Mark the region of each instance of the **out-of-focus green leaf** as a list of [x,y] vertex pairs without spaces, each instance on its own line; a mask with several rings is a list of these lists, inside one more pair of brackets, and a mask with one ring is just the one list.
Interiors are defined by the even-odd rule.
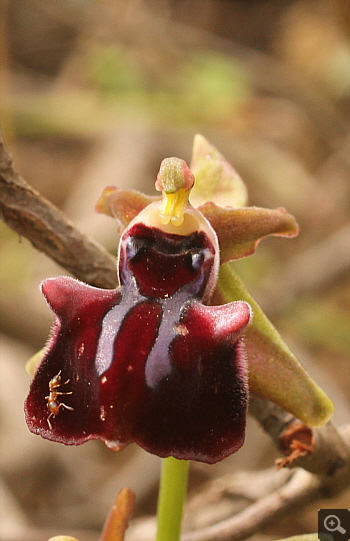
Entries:
[[180,73],[181,81],[185,81],[190,84],[180,85],[182,109],[193,118],[203,120],[204,118],[209,122],[217,124],[230,122],[232,117],[252,94],[251,85],[247,76],[244,64],[230,56],[217,52],[209,52],[205,50],[191,56],[184,65]]
[[332,299],[316,298],[310,298],[305,296],[298,301],[296,301],[285,316],[289,328],[295,329],[295,332],[309,343],[326,348],[339,354],[349,356],[350,354],[350,319],[348,311],[334,303]]
[[84,65],[88,81],[103,92],[121,94],[134,91],[135,89],[142,88],[142,73],[129,57],[126,51],[112,44],[95,44],[87,50]]

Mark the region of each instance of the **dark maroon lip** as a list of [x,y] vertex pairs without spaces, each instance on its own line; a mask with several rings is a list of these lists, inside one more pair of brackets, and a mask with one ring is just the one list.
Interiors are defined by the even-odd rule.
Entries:
[[120,246],[119,266],[121,286],[115,290],[101,290],[67,277],[52,278],[43,283],[42,290],[50,306],[57,316],[45,356],[36,373],[25,406],[27,424],[31,431],[51,440],[71,445],[78,445],[90,439],[103,439],[111,448],[119,449],[132,442],[161,457],[172,455],[180,459],[190,459],[213,463],[236,451],[243,444],[248,393],[244,350],[241,335],[250,318],[250,309],[246,303],[238,302],[219,307],[206,306],[200,302],[214,271],[215,248],[204,231],[196,231],[187,236],[164,233],[159,229],[136,223],[123,234]]

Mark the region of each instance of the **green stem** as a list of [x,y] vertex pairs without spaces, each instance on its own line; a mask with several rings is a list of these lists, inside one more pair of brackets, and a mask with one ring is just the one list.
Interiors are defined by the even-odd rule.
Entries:
[[184,504],[186,498],[188,477],[189,461],[183,460],[178,460],[172,457],[169,457],[162,460],[162,468],[158,502],[157,518],[158,522],[158,527],[156,541],[179,541],[181,532],[182,517]]

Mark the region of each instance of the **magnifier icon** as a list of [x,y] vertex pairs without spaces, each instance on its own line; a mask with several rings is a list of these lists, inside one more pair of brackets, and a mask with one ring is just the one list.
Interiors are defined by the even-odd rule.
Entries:
[[324,526],[328,531],[332,532],[337,531],[342,534],[346,534],[346,530],[342,527],[340,523],[340,519],[335,515],[329,515],[325,518],[324,522]]

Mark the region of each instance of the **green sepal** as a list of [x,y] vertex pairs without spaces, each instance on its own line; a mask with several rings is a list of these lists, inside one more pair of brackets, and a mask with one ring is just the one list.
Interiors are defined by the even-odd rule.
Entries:
[[32,380],[33,379],[36,371],[39,366],[40,365],[43,358],[44,357],[46,348],[44,347],[34,354],[27,362],[25,366],[25,370]]
[[190,201],[195,206],[201,205],[208,201],[213,201],[216,205],[224,207],[227,206],[234,208],[242,207],[246,205],[248,201],[248,193],[245,184],[239,175],[219,151],[201,135],[197,134],[194,138],[192,156],[190,167],[196,178],[195,184],[191,192]]
[[230,302],[238,300],[243,300],[249,303],[253,311],[253,317],[252,322],[245,332],[245,345],[249,368],[249,387],[251,391],[275,403],[305,423],[313,427],[325,425],[333,415],[334,407],[332,402],[320,387],[316,384],[290,350],[260,307],[248,292],[240,279],[229,264],[221,266],[216,291],[213,298],[214,302]]

